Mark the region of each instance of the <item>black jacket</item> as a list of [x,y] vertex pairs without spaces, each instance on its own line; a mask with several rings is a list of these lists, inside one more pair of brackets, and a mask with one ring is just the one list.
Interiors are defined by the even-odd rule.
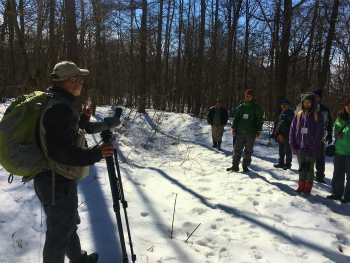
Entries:
[[327,134],[331,134],[333,133],[332,120],[331,114],[329,108],[323,104],[321,103],[319,103],[319,111],[323,114],[324,118],[324,123],[325,127],[324,128],[326,132],[327,130]]
[[48,90],[51,90],[65,101],[68,102],[54,105],[48,109],[43,117],[43,124],[46,131],[45,139],[47,144],[47,149],[49,157],[53,160],[64,165],[81,166],[86,166],[94,164],[102,159],[102,155],[97,146],[82,148],[73,146],[73,139],[79,129],[79,128],[84,129],[90,118],[84,115],[80,115],[74,112],[75,110],[72,106],[76,99],[71,93],[60,87],[54,85]]
[[283,135],[283,137],[287,138],[289,134],[291,124],[295,115],[293,110],[291,108],[284,112],[282,111],[278,119],[278,122],[276,127],[276,131],[277,135]]
[[[221,125],[224,126],[225,126],[228,120],[228,111],[222,107],[220,109],[220,117]],[[213,120],[215,112],[216,107],[214,105],[209,111],[207,115],[207,122],[213,125]]]

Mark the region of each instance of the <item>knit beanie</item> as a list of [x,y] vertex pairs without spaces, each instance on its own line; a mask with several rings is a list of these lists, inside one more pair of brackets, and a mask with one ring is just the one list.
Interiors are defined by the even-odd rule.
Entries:
[[348,104],[350,103],[350,98],[349,98],[345,101],[344,106],[344,107]]
[[255,94],[254,90],[250,89],[248,89],[245,93],[245,95],[250,95],[254,97],[255,95]]
[[302,99],[302,103],[303,102],[306,100],[310,100],[312,103],[314,100],[314,95],[309,93],[308,93],[304,95]]
[[280,102],[281,106],[283,103],[287,103],[287,104],[291,105],[290,101],[286,100],[281,100]]
[[314,91],[312,91],[312,93],[318,95],[321,99],[322,97],[322,89],[318,89]]

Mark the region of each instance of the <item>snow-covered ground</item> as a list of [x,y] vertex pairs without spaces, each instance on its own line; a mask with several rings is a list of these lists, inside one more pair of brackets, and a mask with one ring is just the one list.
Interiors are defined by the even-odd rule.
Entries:
[[[333,169],[332,158],[326,158],[326,185],[315,183],[311,196],[306,198],[292,195],[298,180],[297,163],[294,157],[292,170],[275,169],[272,164],[277,162],[278,149],[274,141],[269,147],[267,123],[260,139],[256,141],[250,173],[236,173],[226,172],[225,168],[231,166],[232,138],[229,125],[225,129],[222,152],[212,149],[210,128],[205,121],[186,114],[160,112],[149,109],[145,115],[129,109],[123,109],[122,124],[115,132],[125,199],[128,203],[127,211],[136,262],[149,263],[232,263],[254,262],[323,263],[329,262],[350,263],[350,205],[325,199],[329,193]],[[16,176],[12,184],[7,183],[8,173],[0,168],[0,263],[42,263],[42,251],[45,238],[45,214],[34,193],[32,181],[23,185]],[[90,168],[90,175],[79,182],[79,211],[82,221],[78,230],[83,248],[90,253],[95,251],[99,253],[101,263],[118,263],[122,262],[116,215],[113,210],[113,204],[106,164],[103,160]],[[114,113],[112,107],[98,107],[95,120],[100,120]],[[86,136],[90,146],[100,141],[100,134]],[[127,232],[124,228],[126,247],[130,263],[130,249]],[[5,105],[0,103],[0,113],[4,113]],[[125,227],[125,214],[121,213],[122,221]]]

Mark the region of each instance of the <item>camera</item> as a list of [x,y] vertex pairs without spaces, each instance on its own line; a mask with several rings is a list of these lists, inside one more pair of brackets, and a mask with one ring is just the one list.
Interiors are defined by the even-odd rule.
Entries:
[[122,109],[117,107],[115,111],[115,115],[113,117],[109,117],[105,118],[104,119],[103,121],[91,122],[88,123],[85,128],[86,133],[91,134],[104,132],[104,131],[116,128],[117,127],[121,124],[120,119],[122,113]]

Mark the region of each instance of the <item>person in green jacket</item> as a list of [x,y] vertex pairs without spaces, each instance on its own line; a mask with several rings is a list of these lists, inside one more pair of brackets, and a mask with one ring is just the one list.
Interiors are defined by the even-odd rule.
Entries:
[[[242,150],[244,149],[244,157],[242,167],[244,172],[249,172],[248,166],[250,165],[251,161],[251,157],[253,150],[255,140],[259,138],[262,130],[263,122],[263,117],[261,107],[258,105],[256,103],[254,90],[248,89],[245,93],[245,99],[244,103],[239,105],[232,121],[232,135],[236,137],[236,132],[237,134],[236,143],[233,150],[233,157],[232,166],[226,169],[228,171],[239,171],[239,164],[241,157]],[[238,132],[236,128],[238,124]]]
[[[350,97],[344,102],[344,108],[338,113],[338,117],[335,123],[334,128],[334,132],[336,140],[335,143],[334,170],[332,181],[332,194],[329,196],[327,196],[328,199],[339,200],[343,203],[350,203],[350,138]],[[347,180],[345,189],[345,193],[344,193],[345,173]],[[344,198],[342,200],[343,194],[344,194]]]

